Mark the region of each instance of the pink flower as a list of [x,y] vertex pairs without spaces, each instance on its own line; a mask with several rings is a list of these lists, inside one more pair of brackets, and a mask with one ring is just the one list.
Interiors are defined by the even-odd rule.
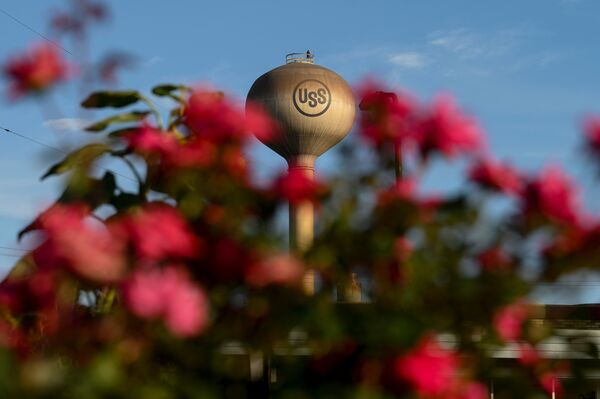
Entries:
[[191,130],[193,134],[219,144],[242,144],[251,138],[253,134],[262,139],[269,139],[279,132],[279,127],[259,105],[251,103],[247,105],[246,112],[226,99],[223,93],[204,89],[196,89],[189,98],[185,108],[184,117],[185,123]]
[[28,93],[38,93],[67,78],[69,74],[69,69],[66,63],[60,56],[59,51],[49,43],[41,43],[32,48],[25,54],[16,56],[10,59],[4,67],[4,72],[10,80],[9,95],[12,99],[17,99]]
[[281,131],[280,127],[275,120],[271,118],[264,108],[260,104],[249,102],[246,105],[245,122],[247,130],[253,133],[260,141],[265,142],[275,140]]
[[395,361],[394,370],[397,376],[411,385],[420,395],[431,396],[437,396],[447,392],[457,378],[457,373],[459,365],[459,359],[456,353],[441,348],[436,340],[430,337],[425,337],[419,342],[417,346]]
[[459,394],[454,397],[457,399],[485,399],[489,398],[489,393],[487,388],[483,384],[476,382],[469,382],[466,387],[462,388],[461,393],[459,390]]
[[455,104],[453,99],[448,96],[440,96],[434,103],[432,108],[426,117],[421,121],[420,144],[421,153],[425,156],[432,152],[438,152],[447,157],[451,158],[461,153],[469,154],[481,150],[484,145],[484,138],[474,120],[462,114]]
[[527,319],[529,314],[527,307],[524,303],[518,302],[499,309],[494,316],[493,323],[495,329],[501,339],[505,341],[514,341],[521,338],[523,325]]
[[113,235],[110,228],[97,221],[88,220],[90,214],[83,205],[64,205],[56,204],[40,215],[35,223],[37,227],[45,233],[46,239],[33,253],[35,263],[44,268],[55,268],[66,267],[82,277],[99,282],[112,282],[117,281],[125,274],[126,266],[123,255],[124,247],[118,238]]
[[130,147],[137,152],[144,154],[151,153],[156,153],[162,155],[168,155],[173,153],[176,149],[178,144],[177,140],[173,134],[168,132],[163,132],[145,123],[141,128],[135,130],[125,135]]
[[481,160],[473,164],[468,174],[470,180],[485,188],[506,193],[507,194],[516,194],[520,192],[522,185],[521,179],[516,171],[511,166],[503,164],[487,159]]
[[551,372],[547,372],[539,377],[539,382],[543,389],[550,395],[554,394],[558,397],[562,397],[562,385],[555,373]]
[[214,143],[203,138],[195,136],[188,138],[184,141],[180,141],[170,132],[164,132],[145,123],[142,127],[129,133],[124,136],[128,142],[131,149],[138,153],[145,155],[158,155],[163,164],[167,169],[172,168],[182,168],[205,167],[211,165],[214,161],[216,157],[216,147]]
[[199,255],[202,244],[176,209],[164,203],[149,203],[136,213],[119,220],[115,221],[115,230],[125,231],[128,237],[132,242],[138,256],[143,259],[155,261],[167,258],[191,258]]
[[277,196],[287,200],[294,205],[305,201],[314,201],[324,192],[324,187],[312,177],[306,174],[303,170],[296,168],[292,168],[274,181],[272,189]]
[[174,335],[181,337],[186,337],[196,335],[205,329],[208,323],[209,319],[208,301],[203,291],[189,281],[179,280],[167,297],[165,315],[165,324]]
[[539,353],[532,345],[528,344],[519,344],[519,357],[518,359],[519,363],[525,366],[530,367],[537,365],[542,359]]
[[179,337],[187,337],[197,335],[206,328],[209,320],[208,316],[209,312],[207,299],[202,289],[191,281],[186,273],[175,267],[171,266],[164,269],[150,269],[136,271],[124,287],[124,295],[126,303],[131,312],[139,317],[147,319],[163,318],[168,329],[175,335]]
[[557,166],[551,166],[542,170],[537,177],[528,182],[523,197],[525,214],[534,215],[539,214],[547,218],[556,223],[564,224],[568,226],[579,226],[581,222],[580,217],[580,203],[579,194],[575,185],[569,177]]
[[163,272],[159,269],[152,269],[134,273],[127,283],[125,293],[128,307],[136,315],[143,318],[156,318],[163,314],[165,306],[163,295],[164,277]]
[[281,254],[268,257],[253,263],[246,269],[245,274],[248,284],[259,287],[262,287],[273,284],[294,284],[300,281],[303,275],[304,267],[300,261],[289,255],[285,254]]
[[361,99],[359,106],[361,111],[360,118],[360,127],[362,135],[376,146],[381,146],[387,143],[392,143],[400,145],[408,139],[413,139],[416,131],[415,118],[417,110],[415,102],[405,94],[399,95],[392,92],[385,92],[376,84],[368,82],[360,87],[358,95]]

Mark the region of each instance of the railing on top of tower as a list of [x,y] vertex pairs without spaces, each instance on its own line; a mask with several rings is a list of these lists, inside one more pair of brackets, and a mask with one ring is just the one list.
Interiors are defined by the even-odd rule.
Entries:
[[314,62],[314,54],[309,51],[308,51],[304,53],[290,53],[286,55],[286,64],[293,63],[306,63],[313,64]]

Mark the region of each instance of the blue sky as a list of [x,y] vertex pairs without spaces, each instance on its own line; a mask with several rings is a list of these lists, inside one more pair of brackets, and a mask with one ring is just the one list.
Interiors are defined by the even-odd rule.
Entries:
[[[109,50],[127,50],[138,58],[138,67],[121,75],[119,87],[148,90],[153,84],[165,82],[209,82],[243,99],[254,79],[268,70],[282,64],[286,53],[311,49],[316,55],[316,62],[336,71],[353,84],[369,74],[408,90],[427,101],[440,92],[452,92],[463,107],[476,116],[487,133],[490,146],[497,156],[532,171],[549,162],[560,163],[584,186],[586,205],[598,212],[600,195],[585,161],[577,151],[580,141],[579,125],[583,115],[593,112],[600,113],[600,60],[598,42],[600,35],[600,2],[593,0],[545,0],[488,2],[478,1],[341,1],[187,1],[130,0],[109,2],[112,10],[111,22],[92,32],[92,59]],[[35,211],[55,198],[60,181],[38,182],[51,156],[43,147],[4,133],[0,137],[0,246],[16,247],[15,233],[34,216]],[[14,104],[0,100],[0,125],[53,145],[59,145],[76,137],[70,132],[53,132],[48,126],[48,120],[82,117],[74,106],[81,97],[75,88],[67,86],[55,93],[52,100],[63,113],[44,114],[35,102],[25,101]],[[36,0],[34,8],[29,1],[3,0],[0,8],[39,32],[46,33],[49,12],[64,5],[66,1]],[[0,61],[41,39],[35,34],[0,12]],[[442,191],[459,185],[459,166],[435,165],[426,182],[427,189]],[[271,174],[284,167],[283,161],[258,144],[252,153],[264,174]],[[0,270],[8,268],[14,260],[15,251],[0,249]],[[334,158],[325,154],[317,165],[324,174],[335,168]],[[70,50],[72,43],[66,42],[62,46]]]

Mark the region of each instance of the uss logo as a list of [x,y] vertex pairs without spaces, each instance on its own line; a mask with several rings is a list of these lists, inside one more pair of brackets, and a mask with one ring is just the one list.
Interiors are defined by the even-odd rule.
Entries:
[[331,94],[327,86],[318,80],[314,79],[309,79],[301,82],[295,87],[293,94],[293,102],[296,109],[302,114],[309,117],[315,117],[324,114],[328,109],[331,103]]

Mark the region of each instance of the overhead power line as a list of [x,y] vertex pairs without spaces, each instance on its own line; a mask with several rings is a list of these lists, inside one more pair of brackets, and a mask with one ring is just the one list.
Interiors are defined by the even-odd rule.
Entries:
[[30,249],[18,248],[14,247],[0,246],[0,249],[4,250],[8,250],[22,252],[28,252],[32,250]]
[[33,28],[6,11],[0,8],[0,12],[2,13],[17,23],[29,30],[49,43],[71,55],[73,55],[70,51],[66,49],[56,42]]
[[[14,135],[21,138],[37,144],[62,154],[68,155],[68,152],[38,140],[22,134],[14,131],[14,130],[7,128],[3,126],[0,126],[0,130]],[[137,182],[137,180],[133,178],[119,173],[107,168],[97,165],[92,165],[95,167],[102,170],[110,172],[125,179],[130,181]]]

